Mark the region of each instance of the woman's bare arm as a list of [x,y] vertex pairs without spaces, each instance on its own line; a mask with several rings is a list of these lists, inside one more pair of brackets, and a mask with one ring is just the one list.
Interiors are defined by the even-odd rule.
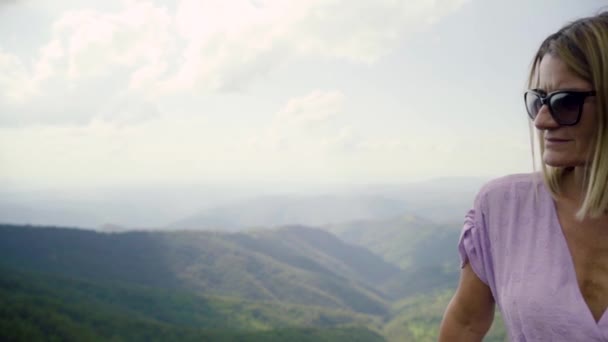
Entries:
[[494,318],[494,299],[489,287],[478,278],[471,268],[469,263],[462,269],[458,287],[445,312],[440,329],[439,342],[451,342],[464,341],[468,342],[477,341],[481,341],[491,326]]

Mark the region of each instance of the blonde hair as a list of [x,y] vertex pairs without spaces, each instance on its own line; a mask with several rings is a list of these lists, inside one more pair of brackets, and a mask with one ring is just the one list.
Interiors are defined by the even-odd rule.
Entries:
[[[528,81],[528,88],[537,88],[539,81],[538,68],[544,56],[548,54],[558,58],[565,63],[574,74],[592,84],[593,88],[596,92],[597,128],[594,139],[594,147],[589,153],[583,188],[584,197],[583,202],[576,216],[581,220],[586,217],[597,217],[608,212],[608,73],[608,10],[597,15],[583,18],[570,23],[545,39],[539,48],[534,58]],[[568,172],[570,168],[552,167],[541,162],[544,181],[552,194],[556,196],[562,192],[564,175]],[[538,134],[541,156],[544,152],[544,142],[542,134]]]

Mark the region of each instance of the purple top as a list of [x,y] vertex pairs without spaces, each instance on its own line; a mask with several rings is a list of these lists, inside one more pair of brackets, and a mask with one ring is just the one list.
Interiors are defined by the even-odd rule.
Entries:
[[473,270],[482,281],[489,286],[499,308],[511,341],[608,341],[608,319],[605,314],[596,322],[579,289],[572,259],[558,219],[553,198],[543,182],[539,173],[513,175],[493,180],[482,187],[475,199],[473,208],[467,214],[458,247],[462,266],[469,262]]

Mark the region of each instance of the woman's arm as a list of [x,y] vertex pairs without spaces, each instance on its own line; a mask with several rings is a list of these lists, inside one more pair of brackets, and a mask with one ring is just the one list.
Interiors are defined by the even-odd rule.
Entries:
[[491,326],[494,318],[494,299],[490,289],[486,284],[482,282],[467,263],[462,269],[459,284],[455,294],[448,305],[441,324],[439,339],[440,342],[453,342],[464,341],[468,342],[481,341]]

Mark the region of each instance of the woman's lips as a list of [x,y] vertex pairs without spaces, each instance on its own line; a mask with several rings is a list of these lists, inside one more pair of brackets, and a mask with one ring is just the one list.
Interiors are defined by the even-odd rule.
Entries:
[[546,138],[545,141],[545,146],[561,146],[571,141],[572,140],[562,139]]

